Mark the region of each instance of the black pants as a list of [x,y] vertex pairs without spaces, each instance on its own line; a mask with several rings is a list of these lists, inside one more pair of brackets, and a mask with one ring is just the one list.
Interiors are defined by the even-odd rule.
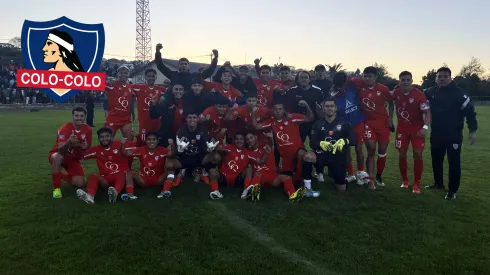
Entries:
[[[340,185],[345,184],[346,182],[345,178],[347,170],[347,157],[346,152],[337,152],[334,156],[333,154],[324,152],[320,153],[315,152],[317,158],[317,162],[315,163],[315,167],[319,167],[322,169],[326,166],[328,166],[330,172],[329,176],[333,179],[335,184]],[[309,179],[311,180],[312,165],[311,163],[303,162],[303,178],[307,180]]]
[[87,125],[91,126],[95,124],[93,124],[94,116],[94,105],[92,104],[87,104],[86,106],[87,114],[86,121]]
[[460,184],[461,172],[461,151],[462,141],[448,141],[435,139],[431,139],[431,152],[433,175],[434,179],[434,183],[441,186],[444,184],[443,178],[443,174],[444,160],[447,152],[447,156],[449,165],[449,183],[448,187],[450,192],[457,192]]
[[[311,134],[311,130],[313,123],[306,123],[299,125],[300,132],[300,136],[303,142],[304,143],[305,143],[307,136],[308,138]],[[324,171],[323,168],[325,168],[319,165],[320,164],[315,164],[315,171],[318,173],[316,174],[322,173],[322,175]]]

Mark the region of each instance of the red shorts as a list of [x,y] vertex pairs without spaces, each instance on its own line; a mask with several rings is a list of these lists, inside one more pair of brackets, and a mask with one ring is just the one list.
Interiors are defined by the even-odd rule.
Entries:
[[222,171],[222,175],[226,181],[226,185],[229,186],[234,186],[236,182],[237,177],[239,177],[241,173],[234,173],[236,172],[230,173],[223,173]]
[[159,182],[160,177],[158,176],[145,176],[140,174],[144,182],[145,186],[150,186],[148,187],[156,186],[160,183]]
[[425,138],[418,136],[417,134],[422,127],[409,129],[405,128],[402,128],[398,127],[396,132],[395,147],[399,150],[403,151],[407,151],[409,145],[411,142],[413,150],[423,150],[425,146]]
[[362,122],[354,127],[353,129],[356,135],[357,140],[357,144],[361,144],[361,146],[364,142],[365,130],[365,126],[364,122]]
[[107,175],[101,175],[101,179],[102,178],[107,182],[108,186],[110,186],[114,187],[118,181],[119,181],[125,184],[126,180],[126,173],[124,172],[118,172],[118,173]]
[[293,148],[287,147],[289,148],[279,148],[280,155],[282,160],[281,165],[281,171],[284,172],[293,172],[296,170],[297,164],[297,153],[300,149],[304,149],[301,147],[297,148]]
[[375,141],[385,143],[389,143],[390,139],[390,131],[389,127],[385,124],[372,123],[366,122],[365,124],[364,139],[370,141]]
[[114,135],[116,134],[118,130],[122,129],[125,125],[130,124],[131,124],[131,121],[116,122],[112,122],[108,120],[106,120],[105,124],[104,122],[104,127],[107,127],[111,129]]
[[262,176],[263,185],[266,186],[272,186],[274,181],[279,175],[274,171],[266,170],[261,170],[263,171],[258,171]]
[[[79,159],[74,158],[69,156],[64,156],[62,164],[62,168],[66,170],[67,174],[70,176],[84,176],[84,170]],[[52,157],[56,152],[50,152],[48,155],[48,159],[50,164],[52,164]]]

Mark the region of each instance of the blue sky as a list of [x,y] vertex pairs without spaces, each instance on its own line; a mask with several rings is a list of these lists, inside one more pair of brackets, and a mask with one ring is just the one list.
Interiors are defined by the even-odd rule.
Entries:
[[[490,25],[490,1],[476,0],[459,1],[455,0],[414,0],[406,1],[370,0],[366,1],[294,0],[270,1],[265,0],[231,1],[218,0],[204,1],[191,0],[183,1],[150,0],[152,37],[153,47],[159,42],[164,43],[163,55],[168,58],[178,58],[184,56],[199,56],[209,54],[216,47],[220,53],[220,64],[228,60],[233,64],[252,63],[255,57],[262,57],[262,63],[276,64],[280,56],[283,63],[309,69],[320,63],[329,64],[342,62],[347,69],[354,70],[378,62],[386,65],[393,77],[403,70],[411,70],[417,83],[429,69],[440,67],[445,62],[456,72],[474,56],[480,58],[484,66],[490,67],[490,37],[488,29]],[[106,57],[117,55],[130,59],[135,53],[135,17],[136,5],[134,0],[108,1],[104,0],[64,1],[23,0],[7,2],[0,17],[0,37],[1,43],[20,35],[23,20],[47,21],[64,15],[74,20],[85,23],[103,23],[106,31]],[[198,62],[209,62],[208,57],[197,57],[190,60]]]

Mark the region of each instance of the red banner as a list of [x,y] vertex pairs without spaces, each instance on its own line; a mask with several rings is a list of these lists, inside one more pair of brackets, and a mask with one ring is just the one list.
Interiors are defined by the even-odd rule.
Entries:
[[44,88],[60,89],[81,90],[87,90],[104,91],[106,83],[106,74],[101,72],[72,72],[48,70],[31,70],[19,69],[17,72],[17,87]]

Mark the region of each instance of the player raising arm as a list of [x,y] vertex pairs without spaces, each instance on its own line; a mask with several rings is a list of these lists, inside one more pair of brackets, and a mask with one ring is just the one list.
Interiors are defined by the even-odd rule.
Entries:
[[[169,156],[169,151],[167,148],[158,146],[158,134],[155,132],[150,132],[146,134],[146,146],[125,148],[126,139],[121,139],[122,146],[121,149],[122,154],[130,158],[135,157],[139,158],[140,166],[139,174],[130,170],[127,185],[129,186],[133,186],[133,182],[142,187],[150,187],[162,185],[165,179],[164,175],[165,161],[168,154]],[[137,198],[134,194],[132,188],[125,195],[120,196],[124,200],[128,199],[133,200]]]
[[425,137],[431,121],[431,111],[426,97],[423,92],[412,86],[413,81],[411,72],[406,71],[402,71],[399,76],[400,87],[395,89],[392,95],[396,108],[397,123],[395,146],[398,150],[399,154],[399,167],[402,178],[402,188],[408,188],[409,184],[407,169],[407,152],[410,142],[413,150],[414,168],[414,174],[413,193],[420,194],[420,185],[423,169],[423,151],[425,143]]
[[313,151],[306,153],[303,158],[303,173],[306,186],[308,181],[311,185],[311,176],[313,164],[317,163],[321,166],[329,166],[337,191],[341,192],[345,192],[346,188],[346,181],[345,177],[346,173],[347,157],[348,151],[346,147],[355,144],[355,134],[350,123],[346,120],[336,116],[337,111],[336,100],[333,98],[327,98],[323,103],[324,118],[317,121],[312,125],[310,146]]
[[131,128],[131,117],[130,104],[132,100],[133,92],[132,85],[128,83],[129,68],[125,66],[120,66],[117,70],[117,81],[113,85],[107,86],[105,90],[108,98],[108,113],[104,127],[110,128],[114,136],[115,136],[118,130],[120,129],[123,136],[126,137],[130,134]]
[[[90,148],[92,140],[92,128],[85,123],[86,111],[83,107],[75,107],[72,111],[72,122],[69,122],[61,126],[58,130],[56,142],[48,154],[48,159],[51,165],[52,172],[53,198],[62,198],[61,185],[61,181],[62,179],[80,188],[84,186],[84,171],[80,161],[86,151]],[[66,170],[67,174],[62,173],[62,168]]]
[[156,198],[170,198],[172,194],[170,190],[174,184],[175,174],[180,171],[179,177],[184,176],[186,170],[193,171],[195,168],[202,167],[209,173],[211,190],[210,198],[214,200],[223,198],[222,194],[218,191],[218,184],[219,174],[216,168],[221,161],[221,157],[215,150],[219,142],[212,140],[210,142],[206,128],[198,124],[198,114],[194,111],[190,111],[186,116],[186,122],[181,127],[177,133],[175,145],[172,148],[177,150],[175,159],[168,157],[166,161],[165,168],[167,175],[162,192]]
[[[350,82],[354,84],[359,94],[362,109],[365,116],[365,141],[368,154],[366,164],[370,180],[368,188],[374,190],[376,187],[373,181],[375,162],[376,148],[378,152],[378,157],[376,163],[376,173],[375,180],[377,185],[384,186],[382,179],[382,174],[386,164],[386,158],[387,150],[390,138],[390,130],[394,131],[392,119],[394,108],[390,92],[386,86],[376,82],[378,75],[378,69],[372,66],[364,68],[363,75],[363,79],[355,77],[349,78]],[[386,105],[389,105],[389,114],[386,110]]]
[[[111,129],[107,127],[97,130],[98,139],[100,144],[89,149],[89,151],[85,154],[84,159],[95,159],[97,164],[99,175],[94,174],[89,177],[87,187],[87,191],[80,189],[77,190],[77,196],[82,200],[89,204],[93,204],[96,193],[99,185],[105,188],[108,187],[108,196],[111,203],[116,202],[118,195],[124,187],[126,183],[126,173],[130,171],[128,163],[128,158],[121,153],[121,141],[113,141],[113,134]],[[132,193],[132,186],[130,186],[127,191],[128,193]]]

